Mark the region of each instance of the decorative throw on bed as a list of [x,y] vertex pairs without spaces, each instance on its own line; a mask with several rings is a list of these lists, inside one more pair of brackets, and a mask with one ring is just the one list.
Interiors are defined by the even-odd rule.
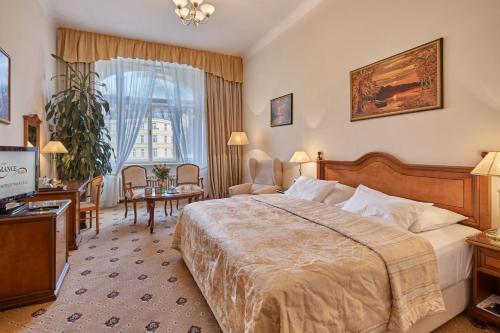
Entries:
[[262,196],[206,201],[187,206],[179,218],[172,246],[182,252],[183,258],[219,322],[224,332],[405,332],[418,320],[444,310],[444,304],[438,284],[436,258],[431,244],[412,233],[319,203],[292,198],[284,195],[266,195]]

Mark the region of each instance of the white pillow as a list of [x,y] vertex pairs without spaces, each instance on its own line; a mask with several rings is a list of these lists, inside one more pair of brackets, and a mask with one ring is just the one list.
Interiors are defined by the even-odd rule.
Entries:
[[287,195],[302,199],[313,201],[322,202],[327,195],[333,190],[337,182],[335,181],[329,181],[321,180],[300,176],[295,182],[285,193]]
[[339,183],[337,183],[335,187],[331,193],[327,195],[323,202],[324,203],[331,206],[335,206],[338,204],[346,201],[352,197],[356,190],[355,188]]
[[442,227],[460,222],[468,219],[467,217],[457,213],[444,209],[433,206],[426,208],[414,224],[410,226],[409,230],[416,233],[437,229]]
[[362,185],[360,185],[351,199],[344,203],[342,209],[350,212],[359,214],[365,217],[370,217],[401,228],[407,230],[429,206],[433,204],[419,202],[394,196],[390,196],[381,192],[374,190]]

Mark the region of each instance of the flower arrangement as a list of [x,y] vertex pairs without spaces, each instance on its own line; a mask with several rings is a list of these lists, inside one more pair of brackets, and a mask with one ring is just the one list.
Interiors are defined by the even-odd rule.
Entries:
[[154,165],[153,169],[153,173],[154,173],[158,180],[160,180],[164,181],[168,179],[170,171],[170,167],[169,167],[165,164],[160,164],[158,165]]

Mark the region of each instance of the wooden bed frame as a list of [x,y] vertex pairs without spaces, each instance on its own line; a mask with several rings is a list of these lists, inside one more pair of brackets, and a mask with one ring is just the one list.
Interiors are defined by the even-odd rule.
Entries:
[[491,214],[490,181],[489,177],[474,176],[470,174],[473,168],[469,167],[440,166],[432,165],[417,165],[405,164],[389,154],[375,152],[366,154],[356,161],[334,161],[322,159],[322,154],[318,152],[317,178],[324,180],[336,180],[349,186],[356,187],[361,184],[388,194],[424,202],[432,202],[436,206],[450,210],[469,217],[470,219],[461,223],[481,230],[491,229]]

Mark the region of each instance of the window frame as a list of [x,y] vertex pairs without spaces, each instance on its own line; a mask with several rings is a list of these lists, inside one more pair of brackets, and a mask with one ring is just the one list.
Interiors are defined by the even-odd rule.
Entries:
[[[159,105],[164,107],[168,107],[168,101],[164,99],[153,99],[152,106],[147,112],[146,119],[147,117],[147,135],[143,143],[142,141],[138,142],[147,144],[147,155],[143,160],[141,157],[140,150],[137,154],[137,159],[130,160],[131,154],[125,163],[127,165],[133,164],[146,165],[152,165],[161,163],[170,164],[177,164],[184,163],[178,159],[179,154],[177,145],[175,144],[176,140],[173,134],[171,143],[167,141],[163,143],[172,145],[173,158],[154,158],[153,136],[157,135],[157,144],[162,140],[158,139],[162,137],[168,138],[168,135],[158,134],[153,134],[153,130],[162,130],[160,125],[157,129],[153,128],[154,108]],[[161,148],[155,147],[158,149],[164,149],[168,152],[168,148]],[[164,131],[168,130],[168,126],[164,126]],[[140,138],[142,134],[139,134],[136,140]],[[170,118],[165,120],[167,120],[171,122]],[[173,133],[172,125],[170,127]]]

